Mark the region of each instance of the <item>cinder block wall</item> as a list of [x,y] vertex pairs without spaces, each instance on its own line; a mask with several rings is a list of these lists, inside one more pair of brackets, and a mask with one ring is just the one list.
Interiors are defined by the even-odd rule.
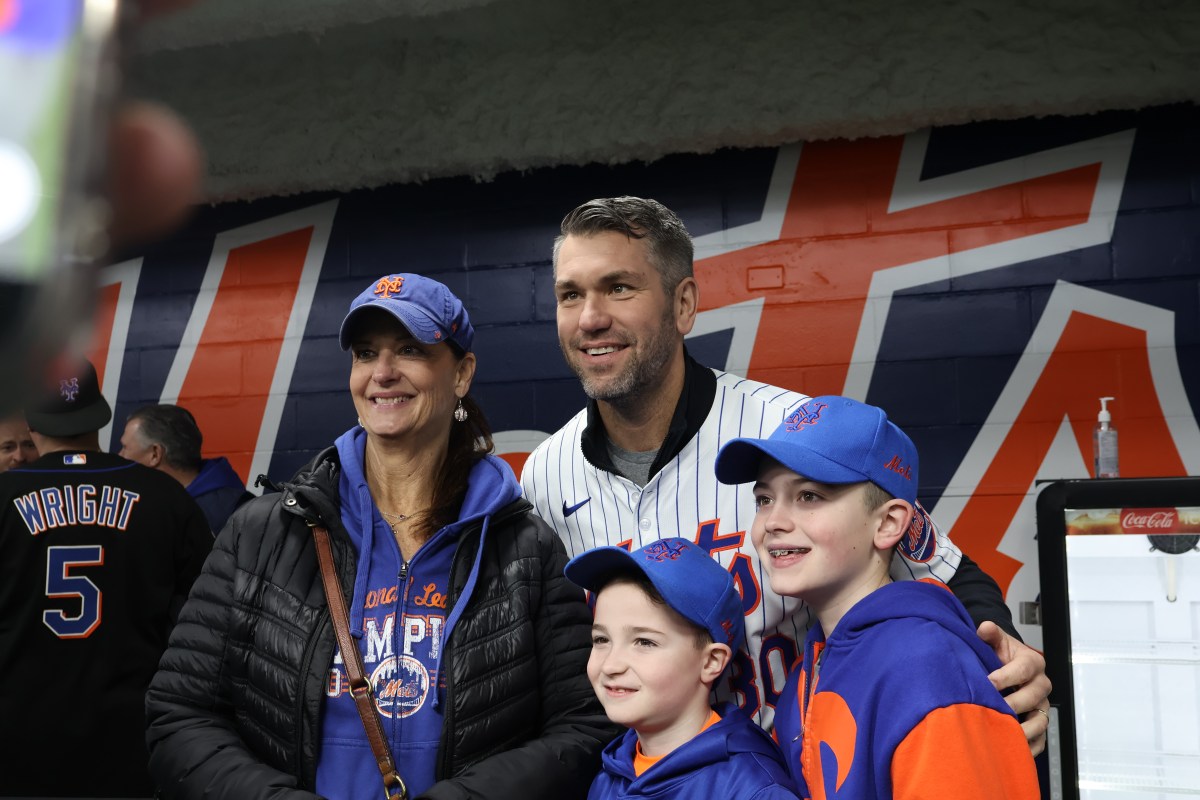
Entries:
[[688,347],[704,363],[806,392],[850,394],[884,406],[921,448],[922,500],[965,550],[1002,583],[1013,606],[1038,594],[1032,501],[1036,480],[1088,476],[1098,396],[1114,395],[1123,476],[1200,474],[1200,156],[1194,146],[1200,114],[1192,105],[1137,112],[975,124],[896,137],[671,156],[647,165],[572,167],[503,174],[489,183],[452,179],[341,194],[307,195],[209,207],[173,239],[144,252],[127,254],[108,270],[95,356],[119,420],[142,402],[177,401],[192,408],[204,426],[207,453],[227,455],[248,480],[261,471],[281,480],[355,422],[346,387],[348,357],[337,348],[337,328],[351,298],[382,273],[411,270],[437,277],[464,298],[477,327],[478,395],[512,463],[583,406],[583,397],[558,352],[549,250],[562,215],[587,198],[629,193],[657,198],[679,212],[695,236],[703,312]]

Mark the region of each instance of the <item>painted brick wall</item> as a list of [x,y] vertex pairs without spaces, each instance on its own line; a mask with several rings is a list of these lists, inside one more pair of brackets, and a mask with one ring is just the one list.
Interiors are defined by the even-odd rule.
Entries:
[[1004,586],[1013,605],[1038,595],[1032,500],[1036,480],[1087,476],[1091,458],[1090,434],[1100,395],[1113,395],[1124,476],[1200,473],[1200,158],[1195,147],[1200,111],[1188,105],[1130,113],[975,124],[897,137],[668,157],[649,165],[549,169],[503,175],[487,184],[461,178],[336,195],[309,195],[206,208],[173,239],[108,268],[96,355],[118,421],[143,402],[177,401],[193,409],[205,430],[207,453],[227,455],[246,478],[263,471],[280,480],[355,422],[345,386],[349,359],[337,348],[337,329],[349,300],[381,273],[413,270],[439,278],[464,299],[477,328],[477,395],[513,462],[582,406],[583,396],[557,351],[549,249],[563,213],[590,197],[632,194],[657,198],[680,213],[695,237],[703,313],[688,347],[702,362],[809,393],[847,393],[883,406],[914,437],[922,453],[922,500],[958,542]]

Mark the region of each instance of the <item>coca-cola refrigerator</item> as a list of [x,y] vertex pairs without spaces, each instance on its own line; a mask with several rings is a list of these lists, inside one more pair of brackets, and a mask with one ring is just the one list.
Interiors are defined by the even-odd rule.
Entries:
[[1200,478],[1064,480],[1044,485],[1036,502],[1041,591],[1040,605],[1048,674],[1052,682],[1048,797],[1093,800],[1170,799],[1200,794]]

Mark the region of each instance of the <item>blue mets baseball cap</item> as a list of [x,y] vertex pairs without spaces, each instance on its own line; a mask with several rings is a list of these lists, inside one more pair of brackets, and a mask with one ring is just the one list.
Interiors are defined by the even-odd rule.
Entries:
[[768,439],[741,438],[730,440],[718,453],[715,468],[717,480],[728,485],[756,481],[762,458],[767,455],[788,469],[814,481],[834,485],[871,481],[893,496],[915,506],[918,482],[918,453],[910,438],[889,420],[882,409],[843,396],[824,396],[811,399],[790,413]]
[[632,567],[645,575],[670,608],[708,632],[715,643],[727,644],[735,653],[745,642],[742,600],[730,574],[703,549],[691,542],[681,538],[666,538],[651,543],[640,549],[631,552],[619,547],[601,547],[582,553],[569,561],[564,571],[567,578],[578,586],[594,593],[615,573]]
[[425,344],[452,342],[464,352],[471,352],[474,331],[462,302],[442,283],[421,275],[410,273],[398,273],[378,278],[353,300],[340,328],[340,346],[345,351],[350,345],[351,321],[365,309],[377,308],[388,312],[407,328],[414,338]]

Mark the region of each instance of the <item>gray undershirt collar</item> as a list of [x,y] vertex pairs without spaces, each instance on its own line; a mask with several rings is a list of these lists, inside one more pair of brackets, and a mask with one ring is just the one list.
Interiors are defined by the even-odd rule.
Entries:
[[625,450],[615,445],[609,439],[606,443],[606,450],[611,461],[619,473],[640,487],[644,487],[650,476],[650,469],[654,462],[657,451],[642,452]]

